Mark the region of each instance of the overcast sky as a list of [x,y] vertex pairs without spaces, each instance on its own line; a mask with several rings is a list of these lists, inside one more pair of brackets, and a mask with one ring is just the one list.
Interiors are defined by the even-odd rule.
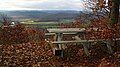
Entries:
[[83,10],[84,6],[83,8],[83,4],[81,0],[0,0],[0,10]]

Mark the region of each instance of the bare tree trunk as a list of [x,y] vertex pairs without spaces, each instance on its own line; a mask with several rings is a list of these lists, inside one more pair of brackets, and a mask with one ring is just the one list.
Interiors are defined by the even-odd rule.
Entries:
[[[110,0],[112,1],[112,5],[110,9],[110,24],[113,29],[115,27],[115,23],[116,25],[119,21],[119,10],[120,0]],[[115,46],[116,44],[117,46],[117,41],[116,40],[114,41],[111,40],[110,44]],[[116,36],[113,37],[116,38]],[[114,43],[114,44],[113,45],[113,43]]]
[[111,10],[110,14],[111,12],[110,17],[110,22],[112,26],[113,26],[118,23],[119,13],[119,3],[120,1],[118,0],[112,0],[112,5]]

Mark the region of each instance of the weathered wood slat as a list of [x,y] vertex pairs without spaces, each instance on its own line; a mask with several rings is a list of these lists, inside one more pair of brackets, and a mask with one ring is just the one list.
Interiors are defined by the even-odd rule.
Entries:
[[54,29],[46,29],[51,33],[69,33],[72,32],[70,33],[77,32],[84,32],[85,30],[85,28],[58,28]]
[[93,42],[102,41],[104,40],[76,40],[72,41],[55,41],[51,43],[56,44],[69,43],[80,43],[89,42]]
[[[49,33],[68,33],[73,32],[71,33],[76,32],[83,32],[87,29],[83,28],[56,28],[52,29],[47,29]],[[91,28],[96,31],[97,31],[98,28]]]
[[[80,40],[68,41],[55,41],[51,43],[56,44],[69,43],[80,43],[89,42],[93,42],[104,41],[108,41],[104,39],[100,39],[98,40]],[[120,38],[115,39],[118,40],[120,40]],[[114,38],[113,40],[115,40]]]
[[[61,33],[64,35],[76,35],[78,33]],[[45,36],[49,36],[54,35],[57,33],[45,33]]]

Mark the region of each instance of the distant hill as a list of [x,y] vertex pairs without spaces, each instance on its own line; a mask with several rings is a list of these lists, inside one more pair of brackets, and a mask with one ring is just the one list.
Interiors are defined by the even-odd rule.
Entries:
[[24,11],[0,11],[6,14],[14,19],[15,19],[19,21],[29,20],[40,21],[58,21],[62,19],[73,19],[77,17],[81,12],[82,11],[68,10],[46,10],[36,11],[38,10],[34,11],[36,10],[32,11],[22,10]]

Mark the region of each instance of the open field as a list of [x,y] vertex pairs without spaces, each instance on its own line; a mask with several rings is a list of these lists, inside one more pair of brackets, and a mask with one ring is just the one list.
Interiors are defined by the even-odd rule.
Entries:
[[29,21],[27,22],[20,22],[23,24],[27,26],[33,27],[44,28],[56,28],[60,25],[59,24],[58,22],[39,22]]

